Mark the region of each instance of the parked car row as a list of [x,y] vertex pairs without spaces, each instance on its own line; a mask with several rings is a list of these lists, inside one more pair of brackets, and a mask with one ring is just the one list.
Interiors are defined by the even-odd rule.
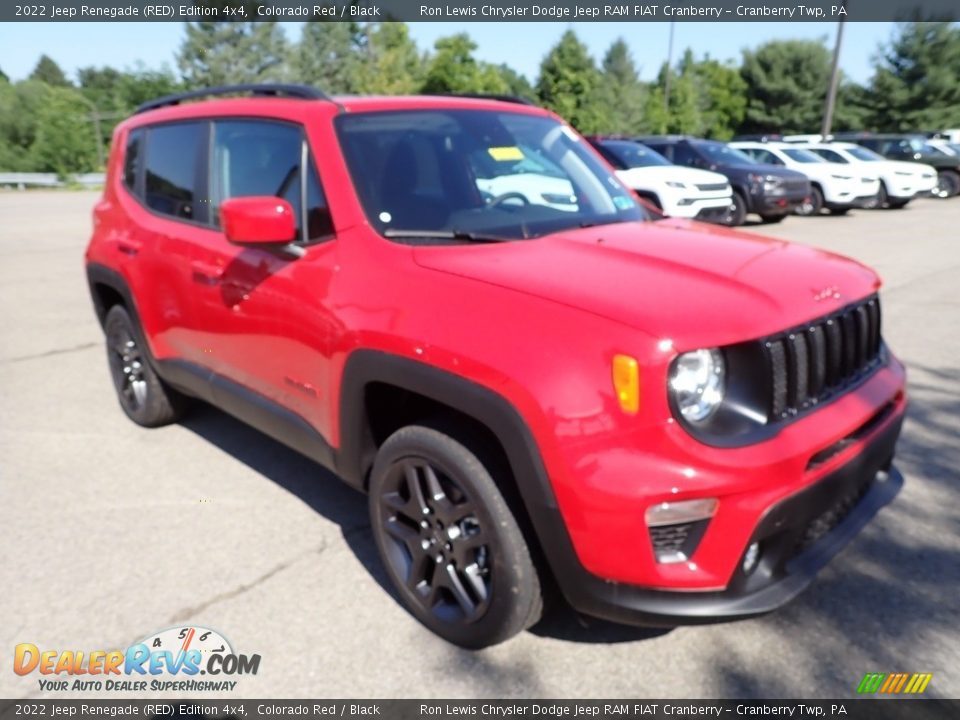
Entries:
[[756,136],[740,138],[730,143],[685,136],[608,137],[594,136],[588,139],[616,170],[619,178],[642,199],[668,216],[689,218],[740,226],[751,212],[767,223],[781,222],[788,214],[817,215],[824,211],[841,216],[856,208],[901,208],[919,194],[945,198],[960,194],[960,146],[945,136],[931,140],[914,134],[901,136],[858,134],[824,140],[817,135],[784,137]]

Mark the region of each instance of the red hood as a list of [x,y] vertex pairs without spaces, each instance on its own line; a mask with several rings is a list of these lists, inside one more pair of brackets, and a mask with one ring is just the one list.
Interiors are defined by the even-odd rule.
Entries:
[[872,270],[848,258],[801,245],[681,220],[666,220],[655,223],[618,224],[568,231],[536,240],[459,248],[443,247],[416,247],[413,255],[420,266],[489,283],[592,312],[645,332],[657,339],[671,338],[678,349],[722,345],[767,335],[812,319],[877,291],[881,282]]

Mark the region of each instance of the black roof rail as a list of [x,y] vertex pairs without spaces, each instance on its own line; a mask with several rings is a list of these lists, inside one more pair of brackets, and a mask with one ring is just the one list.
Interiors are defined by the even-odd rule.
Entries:
[[186,100],[208,97],[246,93],[260,96],[285,97],[308,100],[322,100],[333,101],[330,97],[321,91],[313,87],[305,85],[264,83],[265,84],[243,84],[220,86],[189,91],[165,96],[145,102],[136,108],[134,115],[163,107],[177,105]]
[[458,97],[462,98],[491,100],[531,106],[536,106],[536,103],[526,97],[505,94],[467,93],[442,93],[438,96],[445,97]]

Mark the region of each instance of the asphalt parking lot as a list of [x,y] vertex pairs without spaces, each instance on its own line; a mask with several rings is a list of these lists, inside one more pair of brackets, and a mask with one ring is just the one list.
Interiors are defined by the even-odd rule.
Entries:
[[241,679],[234,697],[851,697],[864,672],[934,672],[928,695],[960,697],[960,220],[960,200],[919,200],[903,211],[860,211],[845,217],[789,218],[781,225],[746,228],[850,255],[878,269],[883,277],[886,340],[908,365],[912,403],[897,457],[908,484],[897,500],[826,569],[806,594],[774,616],[733,624],[655,632],[596,623],[586,627],[564,612],[504,645],[474,654],[454,648],[425,631],[391,598],[368,528],[365,500],[308,461],[214,409],[200,407],[181,424],[149,432],[129,422],[116,404],[83,274],[82,253],[88,237],[94,193],[4,192],[0,194],[0,589],[0,697],[51,696],[12,671],[12,648],[23,641],[61,650],[119,649],[160,629],[187,623],[217,628],[242,652],[262,655],[259,674]]

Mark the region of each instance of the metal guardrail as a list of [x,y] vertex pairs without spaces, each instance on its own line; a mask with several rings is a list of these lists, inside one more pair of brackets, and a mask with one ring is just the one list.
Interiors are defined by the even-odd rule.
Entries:
[[83,173],[70,176],[69,182],[63,180],[54,173],[42,173],[0,172],[0,187],[10,186],[22,189],[29,187],[48,187],[52,188],[63,187],[72,184],[78,184],[85,187],[91,187],[102,185],[105,180],[105,173]]

